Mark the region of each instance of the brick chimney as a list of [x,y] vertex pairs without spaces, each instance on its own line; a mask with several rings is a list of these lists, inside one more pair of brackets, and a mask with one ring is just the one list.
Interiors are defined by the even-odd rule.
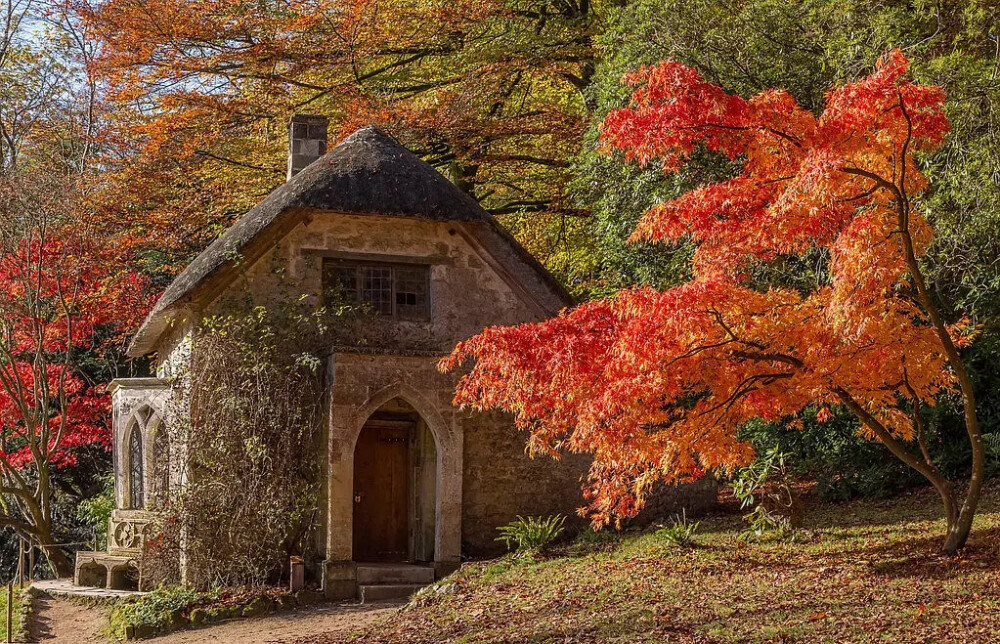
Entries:
[[302,170],[325,154],[327,150],[327,134],[328,118],[321,116],[297,114],[291,118],[289,128],[289,146],[287,179],[289,180]]

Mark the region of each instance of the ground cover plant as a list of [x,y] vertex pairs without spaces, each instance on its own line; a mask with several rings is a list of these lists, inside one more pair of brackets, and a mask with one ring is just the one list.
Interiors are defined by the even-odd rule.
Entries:
[[933,491],[927,488],[890,500],[861,500],[844,503],[810,502],[798,539],[743,540],[744,525],[739,510],[702,520],[692,546],[680,548],[655,530],[620,534],[613,541],[585,539],[536,558],[512,557],[468,564],[442,584],[442,592],[426,592],[401,612],[350,638],[310,638],[297,644],[355,642],[376,643],[485,642],[695,642],[702,644],[784,642],[993,642],[1000,625],[1000,488],[988,487],[976,529],[961,556],[941,555],[936,538],[945,525]]
[[[12,642],[24,641],[26,630],[26,624],[29,618],[30,600],[25,591],[15,587],[13,595],[12,624]],[[6,637],[7,593],[6,585],[0,588],[0,637]]]
[[186,586],[160,587],[149,593],[113,603],[110,608],[108,634],[118,640],[142,639],[188,628],[196,628],[227,619],[257,617],[279,610],[315,602],[321,596],[313,591],[301,591],[294,595],[282,588],[219,588],[206,591],[198,591]]

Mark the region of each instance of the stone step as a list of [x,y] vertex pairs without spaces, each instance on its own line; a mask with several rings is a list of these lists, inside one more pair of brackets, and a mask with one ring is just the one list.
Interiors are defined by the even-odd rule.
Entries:
[[363,564],[357,566],[356,572],[358,585],[426,585],[434,582],[434,569],[428,566],[410,565],[397,565],[389,564],[373,565]]
[[406,598],[422,588],[425,585],[419,584],[380,584],[378,585],[359,585],[359,596],[362,603],[384,600]]

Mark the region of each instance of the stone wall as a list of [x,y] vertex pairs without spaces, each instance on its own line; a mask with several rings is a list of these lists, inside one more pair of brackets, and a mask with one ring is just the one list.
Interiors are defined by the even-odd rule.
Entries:
[[465,431],[462,532],[464,554],[475,557],[495,555],[504,551],[504,545],[496,540],[498,533],[496,528],[515,519],[517,515],[532,516],[567,515],[567,526],[583,523],[576,517],[576,509],[582,505],[581,482],[589,463],[589,456],[568,454],[557,460],[541,455],[531,459],[525,452],[527,434],[517,431],[510,416],[497,412],[467,414],[462,421]]
[[318,212],[311,213],[269,251],[246,267],[232,285],[217,296],[207,309],[210,314],[224,311],[237,299],[245,301],[248,295],[254,305],[281,306],[303,295],[311,302],[318,302],[322,292],[322,263],[325,258],[417,263],[428,266],[430,271],[431,318],[426,321],[400,321],[384,318],[374,320],[371,327],[364,329],[371,337],[353,339],[354,344],[371,347],[390,348],[398,352],[415,351],[450,351],[456,343],[477,333],[487,326],[516,324],[542,318],[557,311],[551,304],[534,301],[518,289],[516,284],[493,268],[483,249],[475,247],[460,222],[444,222],[371,216],[357,216]]

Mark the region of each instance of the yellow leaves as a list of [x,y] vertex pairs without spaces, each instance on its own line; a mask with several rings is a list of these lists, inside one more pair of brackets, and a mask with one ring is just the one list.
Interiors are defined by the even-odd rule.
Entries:
[[969,347],[981,332],[981,328],[974,324],[968,316],[963,316],[960,320],[953,324],[948,326],[948,332],[955,346],[960,349]]

